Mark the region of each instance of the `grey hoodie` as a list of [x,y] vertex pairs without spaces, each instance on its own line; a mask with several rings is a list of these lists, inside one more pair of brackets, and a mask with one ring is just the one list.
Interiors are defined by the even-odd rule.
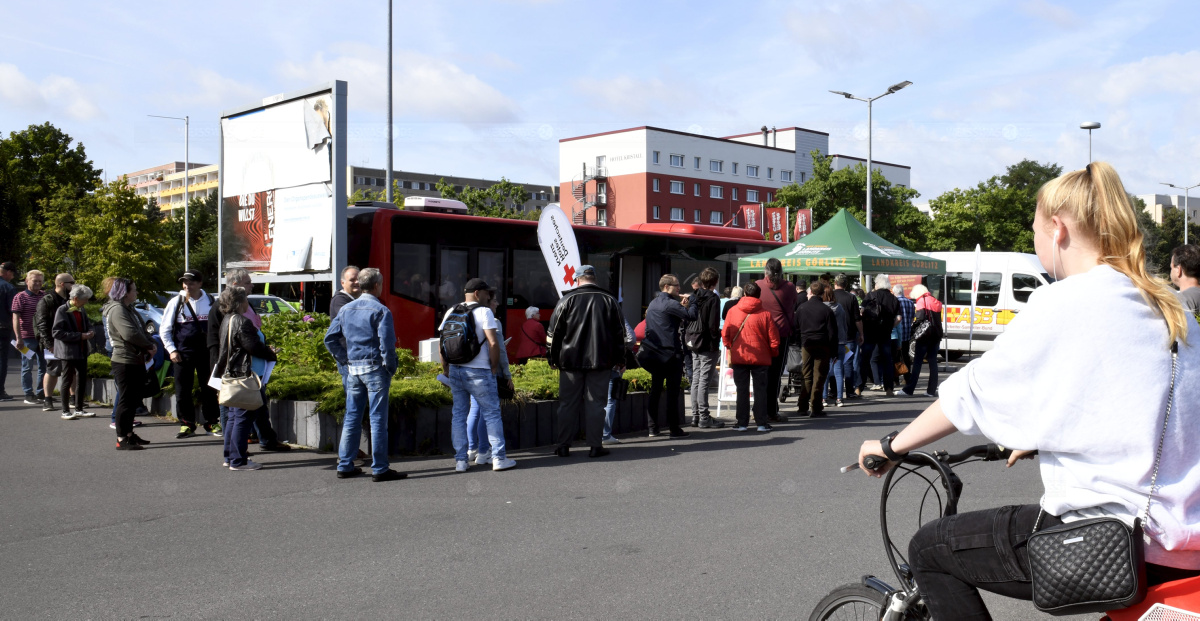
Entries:
[[112,361],[116,363],[131,364],[141,364],[145,362],[145,357],[155,345],[146,331],[145,325],[140,315],[133,309],[114,300],[110,300],[103,305],[102,313],[107,321],[110,341],[112,345]]

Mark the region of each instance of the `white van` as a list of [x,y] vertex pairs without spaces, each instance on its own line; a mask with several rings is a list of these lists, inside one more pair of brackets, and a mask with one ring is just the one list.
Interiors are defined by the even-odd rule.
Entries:
[[925,278],[931,293],[945,304],[946,322],[946,338],[942,346],[949,349],[951,358],[956,358],[969,350],[976,352],[989,351],[996,337],[1004,331],[1006,325],[1022,310],[1034,289],[1053,282],[1053,278],[1046,273],[1036,255],[1010,252],[982,252],[980,262],[980,278],[976,305],[973,342],[969,343],[971,286],[976,262],[975,252],[938,252],[920,253],[930,257],[946,261],[947,267],[944,292],[942,279],[932,276]]

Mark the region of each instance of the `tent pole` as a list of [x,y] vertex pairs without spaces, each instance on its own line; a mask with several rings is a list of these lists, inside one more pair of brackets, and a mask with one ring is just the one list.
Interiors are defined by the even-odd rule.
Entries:
[[947,301],[943,301],[942,319],[943,321],[943,334],[944,356],[944,364],[943,371],[950,371],[950,363],[948,355],[948,340],[946,337],[948,325],[947,322],[947,314],[945,307],[948,300],[948,277],[945,273],[943,276],[943,297]]

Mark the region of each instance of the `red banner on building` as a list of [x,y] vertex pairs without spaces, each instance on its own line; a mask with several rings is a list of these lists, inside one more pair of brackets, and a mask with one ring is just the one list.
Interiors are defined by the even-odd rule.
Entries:
[[782,242],[788,241],[784,237],[787,233],[787,208],[765,208],[765,232],[769,241]]
[[812,216],[812,209],[797,209],[795,219],[795,224],[792,241],[797,240],[811,233],[813,229]]
[[742,205],[739,210],[741,228],[750,230],[763,231],[760,214],[760,205],[756,204],[751,204],[747,205]]

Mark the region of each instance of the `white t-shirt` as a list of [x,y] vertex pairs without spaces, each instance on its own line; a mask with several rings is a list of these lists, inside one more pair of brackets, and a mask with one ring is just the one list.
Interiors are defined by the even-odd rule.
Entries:
[[[1006,448],[1040,450],[1040,469],[1045,491],[1043,509],[1068,521],[1101,514],[1112,515],[1130,523],[1145,507],[1171,379],[1171,363],[1166,322],[1152,310],[1129,278],[1105,264],[1035,290],[1025,308],[995,341],[993,349],[951,376],[939,388],[942,408],[949,420],[963,433],[983,435]],[[1200,329],[1189,315],[1188,343],[1180,343],[1175,399],[1166,433],[1158,483],[1144,531],[1152,538],[1146,547],[1146,561],[1174,567],[1200,569],[1200,344]]]
[[[456,365],[470,368],[491,369],[489,354],[489,345],[484,331],[489,329],[500,330],[501,324],[495,317],[491,309],[485,306],[478,306],[471,311],[475,322],[477,337],[481,345],[478,355],[466,364]],[[453,307],[448,309],[439,328],[439,332],[444,326],[446,320],[453,311]]]

